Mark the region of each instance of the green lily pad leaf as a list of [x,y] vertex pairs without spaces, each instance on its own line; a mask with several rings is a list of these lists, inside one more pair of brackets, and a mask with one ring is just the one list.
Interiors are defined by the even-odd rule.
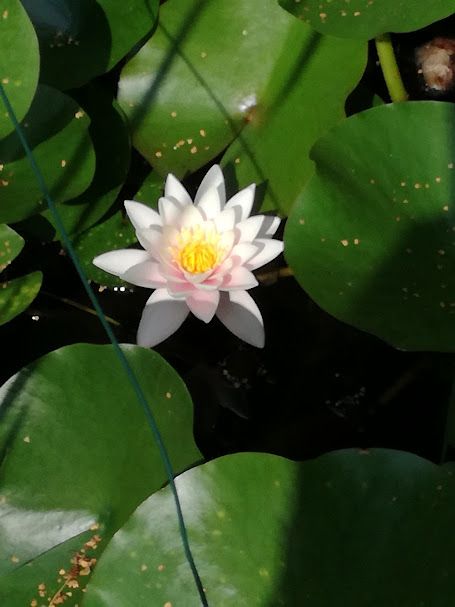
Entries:
[[158,209],[158,200],[163,194],[163,179],[159,174],[152,170],[143,181],[139,189],[136,193],[133,198],[136,202],[141,202],[155,209]]
[[[367,605],[377,607],[399,603],[404,607],[427,605],[445,607],[455,601],[455,590],[452,583],[455,566],[451,557],[455,548],[455,537],[449,531],[455,523],[455,484],[444,470],[412,454],[388,450],[374,450],[369,453],[347,450],[328,454],[312,461],[297,463],[267,454],[235,454],[215,460],[184,473],[177,480],[193,553],[210,605],[248,607],[290,606],[323,607],[330,605]],[[111,540],[90,582],[84,607],[180,604],[183,599],[186,607],[200,605],[178,536],[178,528],[172,510],[172,494],[166,487],[144,502]],[[125,554],[125,546],[134,547],[134,551]]]
[[269,107],[283,95],[284,82],[291,86],[300,68],[298,57],[308,45],[308,29],[281,9],[274,0],[213,0],[207,3],[196,0],[173,0],[161,6],[159,23],[153,36],[123,69],[119,84],[119,102],[129,117],[133,131],[133,144],[161,175],[171,172],[180,177],[199,168],[215,157],[232,141],[247,122],[252,120],[260,122]]
[[286,256],[300,284],[319,305],[338,319],[370,332],[398,347],[406,349],[451,351],[455,350],[455,150],[447,136],[455,127],[455,109],[452,104],[433,102],[415,102],[380,106],[349,118],[313,146],[312,157],[316,163],[316,173],[293,208],[285,234]]
[[0,325],[4,324],[25,310],[35,298],[39,291],[42,283],[43,276],[41,272],[37,271],[24,276],[5,282],[0,282]]
[[367,40],[386,32],[408,32],[420,29],[455,12],[455,0],[433,0],[429,4],[417,0],[329,0],[321,5],[321,0],[279,0],[280,5],[300,19],[309,24],[318,32],[336,36],[354,38]]
[[[277,210],[286,216],[298,195],[313,173],[315,167],[309,156],[310,149],[317,139],[344,116],[344,106],[347,96],[360,79],[365,67],[367,47],[365,43],[322,36],[304,26],[296,33],[296,39],[287,41],[290,49],[301,48],[301,53],[295,53],[294,79],[282,88],[282,96],[270,110],[263,120],[251,121],[225,153],[222,164],[232,166],[239,188],[253,183],[262,184],[259,192],[262,197],[262,210]],[[330,77],[321,78],[321,74],[330,74]],[[300,43],[304,32],[305,44]]]
[[0,272],[4,270],[20,253],[24,245],[24,239],[10,227],[4,224],[0,224]]
[[[157,448],[143,412],[111,346],[78,344],[59,349],[43,357],[14,375],[0,390],[0,452],[3,456],[0,489],[0,573],[5,574],[99,523],[104,524],[103,539],[114,532],[145,497],[165,483],[166,473]],[[192,435],[192,412],[191,401],[185,386],[173,369],[157,353],[135,346],[123,346],[124,352],[141,384],[154,413],[175,470],[180,472],[201,458]],[[44,583],[55,585],[55,573],[53,569]]]
[[[62,93],[44,85],[40,85],[29,111],[22,122],[29,144],[46,183],[55,202],[59,203],[77,196],[87,188],[93,177],[95,166],[95,158],[88,130],[89,120],[76,102]],[[43,199],[38,182],[16,134],[13,133],[0,142],[0,222],[11,223],[20,220],[44,210],[46,203]]]
[[127,4],[112,0],[44,0],[23,0],[24,5],[37,31],[42,61],[41,81],[61,89],[78,88],[95,77],[109,70],[137,44],[153,27],[158,15],[159,0],[130,0]]
[[[87,190],[75,198],[60,205],[58,210],[68,233],[73,234],[85,231],[103,217],[115,201],[127,175],[130,161],[130,139],[123,113],[107,92],[98,86],[91,84],[76,93],[77,100],[87,113],[90,118],[89,133],[93,142],[96,156],[96,167],[93,180]],[[54,226],[54,221],[48,209],[42,213]]]
[[[4,324],[25,310],[37,295],[39,291],[42,281],[42,272],[34,272],[22,277],[13,279],[13,280],[0,282],[0,325]],[[24,245],[24,239],[6,224],[0,224],[0,272],[6,269],[9,264],[18,256]]]
[[[3,0],[0,4],[0,81],[19,121],[23,118],[30,106],[38,83],[40,64],[38,41],[33,27],[20,1],[16,0]],[[14,128],[7,111],[2,102],[0,102],[0,139],[9,134]]]

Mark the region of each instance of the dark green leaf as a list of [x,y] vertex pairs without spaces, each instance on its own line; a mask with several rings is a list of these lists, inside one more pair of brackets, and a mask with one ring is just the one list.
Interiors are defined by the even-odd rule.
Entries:
[[[453,585],[455,537],[450,531],[455,523],[455,484],[446,471],[414,455],[396,451],[376,450],[369,452],[347,450],[332,453],[304,463],[295,463],[276,456],[261,454],[237,454],[215,460],[184,473],[177,480],[192,549],[210,605],[218,607],[272,607],[285,606],[326,607],[330,605],[382,607],[386,605],[446,607],[455,601],[455,590]],[[144,502],[114,537],[103,555],[89,586],[84,607],[132,607],[136,605],[200,605],[178,534],[170,489],[165,488]]]
[[328,0],[322,4],[320,0],[279,0],[281,6],[311,26],[320,33],[343,37],[369,39],[386,32],[408,32],[422,28],[436,21],[452,14],[455,10],[455,0],[434,0],[427,2],[415,0]]
[[[38,43],[35,31],[20,1],[16,0],[2,0],[0,7],[0,80],[2,84],[18,120],[22,119],[26,113],[32,101],[38,81],[40,65]],[[0,140],[12,131],[14,127],[2,102],[0,100]]]
[[407,349],[453,351],[455,347],[455,171],[455,148],[449,134],[455,131],[455,108],[451,103],[415,102],[381,106],[351,117],[316,144],[312,153],[318,171],[300,197],[289,219],[285,236],[286,256],[300,284],[320,306],[339,319],[375,334],[396,346]]

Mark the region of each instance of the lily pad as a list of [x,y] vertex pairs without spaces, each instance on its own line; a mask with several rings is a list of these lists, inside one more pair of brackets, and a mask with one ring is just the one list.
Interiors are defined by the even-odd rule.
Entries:
[[[76,93],[77,100],[87,113],[90,118],[89,134],[93,142],[96,158],[96,167],[94,177],[88,189],[80,195],[60,205],[58,210],[66,229],[69,234],[75,234],[85,231],[103,217],[115,201],[127,175],[130,161],[130,139],[123,113],[107,92],[98,86],[91,84]],[[49,210],[42,213],[53,225],[54,222]]]
[[[41,172],[55,202],[59,203],[77,196],[87,188],[92,180],[95,168],[95,158],[88,130],[89,119],[74,100],[60,92],[44,85],[40,85],[29,111],[22,122],[28,141]],[[17,134],[13,133],[0,142],[0,221],[8,223],[16,222],[41,211],[46,207],[37,179],[26,156]]]
[[308,46],[308,29],[281,9],[274,0],[213,0],[207,3],[196,0],[173,0],[161,6],[159,23],[153,36],[123,69],[119,84],[119,102],[129,117],[133,131],[133,144],[161,175],[171,172],[180,177],[199,168],[218,155],[237,135],[248,121],[261,122],[274,101],[282,100],[284,82],[291,88],[300,68],[299,58]]
[[386,32],[408,32],[420,29],[455,12],[455,0],[434,0],[428,3],[416,0],[328,0],[322,4],[320,0],[279,0],[280,5],[300,19],[309,24],[318,32],[336,36],[354,38],[367,40]]
[[[19,314],[27,308],[36,296],[39,291],[42,281],[42,272],[34,272],[25,276],[8,281],[0,282],[0,325],[4,324]],[[13,259],[17,257],[24,246],[24,242],[23,238],[8,226],[4,224],[0,224],[0,272],[6,269]]]
[[[298,195],[313,173],[315,167],[309,156],[310,149],[318,138],[345,116],[344,105],[348,95],[360,79],[365,67],[367,47],[365,43],[322,36],[302,24],[294,41],[288,39],[289,49],[300,48],[300,53],[295,53],[294,77],[281,88],[282,95],[263,119],[249,123],[228,149],[221,164],[230,167],[239,188],[254,183],[260,184],[259,195],[262,210],[277,210],[285,215],[289,212]],[[305,44],[301,45],[302,33],[305,38]],[[321,78],[321,74],[330,74],[330,77]]]
[[[330,605],[366,605],[373,607],[388,605],[446,607],[455,600],[455,591],[453,587],[455,538],[450,532],[455,522],[455,483],[442,468],[411,454],[379,449],[368,452],[349,450],[330,453],[312,461],[297,463],[267,454],[235,454],[212,461],[182,474],[177,480],[193,552],[210,605],[248,607],[288,606],[323,607]],[[173,515],[171,493],[167,487],[146,500],[116,534],[105,551],[89,585],[84,607],[128,607],[136,605],[183,605],[191,607],[200,605],[179,541],[177,524]],[[135,547],[129,553],[124,547]]]
[[[40,64],[38,41],[32,24],[19,0],[1,0],[0,5],[0,80],[11,104],[18,120],[23,118],[30,106],[38,83]],[[9,134],[14,128],[4,105],[0,100],[0,139]]]
[[[0,571],[4,575],[98,524],[104,525],[103,540],[114,532],[145,497],[163,485],[167,477],[156,445],[143,412],[111,346],[79,344],[62,348],[43,357],[14,375],[0,390],[0,451],[3,457],[0,490],[0,509],[2,524],[0,530]],[[123,346],[124,352],[141,384],[155,415],[175,471],[182,471],[201,457],[192,437],[192,406],[187,390],[175,371],[156,353],[136,346]],[[44,582],[56,591],[58,586],[53,568]]]
[[433,102],[414,102],[377,107],[351,117],[316,143],[311,155],[316,164],[316,174],[302,193],[291,213],[285,234],[286,256],[300,284],[320,306],[337,318],[374,334],[398,347],[413,350],[455,351],[455,148],[448,137],[455,127],[455,109],[452,104]]
[[42,61],[41,80],[46,83],[62,89],[75,88],[82,86],[95,77],[109,70],[137,44],[154,26],[158,13],[159,0],[130,0],[126,3],[122,3],[117,0],[49,0],[23,0],[24,5],[37,31]]

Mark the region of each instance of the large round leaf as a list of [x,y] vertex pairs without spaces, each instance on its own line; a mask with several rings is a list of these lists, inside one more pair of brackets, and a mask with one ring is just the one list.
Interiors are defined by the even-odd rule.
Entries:
[[[6,573],[41,555],[61,543],[89,529],[96,521],[104,526],[103,539],[110,535],[142,500],[166,481],[164,466],[143,412],[111,346],[72,345],[48,354],[14,376],[0,390],[0,452],[3,456],[0,489],[0,572]],[[140,381],[156,417],[175,470],[180,471],[194,463],[200,456],[192,438],[192,414],[191,401],[185,386],[172,368],[157,353],[135,346],[124,346],[125,353]],[[46,584],[57,584],[53,569]]]
[[37,30],[42,60],[41,78],[43,82],[64,89],[79,87],[95,77],[109,70],[141,39],[152,29],[158,14],[158,0],[129,0],[126,4],[116,0],[41,0],[23,0],[24,5]]
[[[22,122],[24,130],[37,162],[55,202],[61,202],[73,198],[86,189],[92,180],[95,168],[95,159],[92,144],[88,133],[89,119],[74,100],[60,92],[44,85],[40,85],[29,111]],[[0,222],[15,222],[44,210],[46,206],[36,177],[27,158],[17,135],[13,133],[0,142]]]
[[[229,165],[234,172],[237,184],[242,187],[254,182],[261,185],[259,190],[263,210],[277,209],[284,214],[288,213],[300,191],[313,173],[313,164],[309,156],[310,149],[317,139],[344,116],[344,105],[347,96],[361,77],[365,66],[367,48],[364,42],[343,40],[317,34],[308,27],[303,26],[299,31],[294,32],[296,40],[288,40],[289,52],[295,54],[294,76],[282,85],[280,97],[261,120],[249,123],[228,150],[223,159],[223,166]],[[295,52],[304,31],[306,41],[299,54]]]
[[[88,189],[74,199],[67,201],[59,207],[59,213],[68,233],[73,234],[82,232],[90,227],[103,217],[115,200],[125,180],[130,160],[130,140],[123,113],[107,92],[100,87],[94,85],[90,85],[77,92],[77,100],[88,114],[90,118],[90,125],[89,132],[94,145],[96,160],[96,168],[93,180]],[[55,223],[48,209],[42,213],[53,225]]]
[[[6,281],[0,282],[0,325],[4,324],[19,314],[26,309],[36,296],[40,288],[42,280],[42,272],[33,272],[25,276]],[[20,252],[24,246],[24,242],[23,238],[8,226],[4,224],[0,224],[0,272],[6,269],[11,262]]]
[[285,234],[286,256],[299,282],[321,307],[340,319],[377,335],[396,346],[408,349],[453,351],[455,346],[455,148],[449,134],[455,131],[455,107],[451,104],[432,102],[416,102],[378,107],[351,117],[316,144],[312,152],[317,171],[292,211]]
[[261,120],[266,108],[283,93],[283,83],[291,87],[300,67],[298,59],[308,46],[308,30],[279,7],[275,0],[212,0],[206,3],[195,0],[173,0],[162,5],[157,31],[133,59],[123,69],[119,84],[119,101],[129,116],[133,130],[133,143],[162,175],[170,171],[180,177],[204,165],[222,151],[249,120]]
[[[236,454],[210,462],[185,473],[177,479],[193,552],[210,604],[219,607],[287,606],[324,607],[335,605],[381,607],[385,605],[446,607],[455,600],[455,590],[453,586],[455,537],[451,531],[455,523],[455,484],[446,471],[414,455],[395,451],[377,450],[367,453],[346,449],[300,464],[266,454]],[[101,560],[89,586],[84,607],[129,607],[135,605],[200,605],[179,541],[177,525],[172,510],[172,495],[167,487],[144,502],[112,540]]]
[[[31,104],[38,82],[40,62],[37,38],[33,27],[20,1],[16,0],[0,0],[0,80],[11,103],[18,120],[22,119]],[[0,140],[13,130],[13,125],[5,108],[0,101]]]
[[423,2],[419,0],[327,0],[323,3],[319,0],[279,0],[281,6],[305,22],[309,23],[318,32],[337,36],[361,39],[369,39],[386,32],[408,32],[422,28],[455,12],[455,0],[433,0],[429,2]]

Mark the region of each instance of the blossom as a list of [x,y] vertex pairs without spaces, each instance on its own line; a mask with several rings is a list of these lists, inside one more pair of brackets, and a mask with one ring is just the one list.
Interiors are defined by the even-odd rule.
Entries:
[[254,301],[247,291],[258,284],[252,271],[269,262],[283,251],[283,242],[272,238],[280,222],[279,218],[262,215],[250,216],[254,200],[255,184],[251,185],[240,191],[226,202],[224,178],[219,165],[213,165],[202,180],[193,202],[183,185],[170,173],[166,179],[164,197],[159,199],[158,212],[136,201],[125,201],[126,211],[136,231],[137,238],[143,249],[127,249],[108,252],[98,256],[92,261],[96,266],[134,285],[155,289],[146,303],[139,326],[137,340],[139,345],[152,347],[164,340],[178,329],[190,312],[206,324],[216,315],[223,324],[239,338],[257,347],[264,346],[264,330],[262,316]]

